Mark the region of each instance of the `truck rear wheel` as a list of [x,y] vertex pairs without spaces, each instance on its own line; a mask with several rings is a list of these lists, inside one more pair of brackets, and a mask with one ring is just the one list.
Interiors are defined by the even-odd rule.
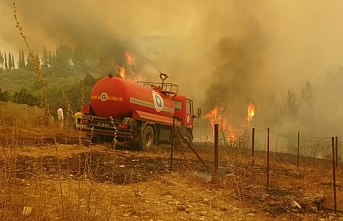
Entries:
[[141,146],[142,144],[141,149],[144,151],[149,151],[152,147],[154,143],[154,131],[152,127],[150,126],[146,126],[143,133],[142,141]]

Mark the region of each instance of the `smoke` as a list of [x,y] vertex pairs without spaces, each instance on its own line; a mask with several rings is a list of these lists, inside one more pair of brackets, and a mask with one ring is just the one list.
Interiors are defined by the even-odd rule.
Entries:
[[257,16],[248,10],[244,12],[245,4],[235,4],[234,8],[242,13],[230,20],[240,20],[240,25],[244,26],[240,30],[239,36],[233,36],[231,37],[224,35],[220,37],[218,42],[214,44],[213,52],[208,56],[207,60],[211,61],[213,69],[211,71],[212,79],[206,90],[206,107],[212,108],[217,107],[223,108],[223,112],[230,115],[231,123],[236,129],[240,126],[246,117],[248,104],[254,99],[256,92],[260,90],[262,81],[260,80],[267,78],[264,72],[265,61],[265,57],[269,47],[268,41],[271,37]]
[[[343,7],[343,2],[335,0],[329,4],[319,1],[279,1],[269,0],[263,1],[229,0],[200,1],[194,0],[187,1],[131,0],[122,1],[88,0],[82,1],[74,0],[68,1],[16,0],[18,18],[33,51],[41,52],[44,46],[53,51],[61,45],[67,45],[73,48],[79,47],[94,55],[116,64],[123,65],[126,51],[132,54],[137,65],[137,70],[149,80],[158,80],[158,70],[167,73],[170,77],[167,81],[179,84],[179,92],[194,98],[196,106],[201,106],[205,112],[217,106],[223,106],[239,123],[246,115],[247,106],[251,100],[256,106],[256,119],[263,112],[271,111],[270,105],[263,103],[271,97],[278,96],[292,87],[299,95],[306,82],[311,82],[314,88],[323,81],[325,73],[334,70],[343,63],[343,29],[339,24],[343,17],[339,9]],[[0,10],[2,25],[2,32],[0,36],[0,50],[10,50],[15,51],[25,47],[14,22],[12,1],[0,0]],[[264,119],[259,121],[269,122]]]

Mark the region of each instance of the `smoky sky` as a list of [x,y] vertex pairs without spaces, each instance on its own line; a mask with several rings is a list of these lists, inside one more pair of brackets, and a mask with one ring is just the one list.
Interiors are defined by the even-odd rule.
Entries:
[[206,106],[210,108],[216,107],[224,108],[224,111],[232,115],[231,119],[237,119],[237,125],[241,124],[243,119],[245,119],[247,106],[250,102],[252,102],[262,83],[261,78],[265,78],[262,73],[265,61],[264,60],[265,54],[269,47],[268,38],[269,38],[268,34],[259,23],[258,19],[249,16],[246,23],[249,27],[244,36],[240,38],[225,37],[221,38],[215,46],[213,55],[209,57],[213,64],[216,64],[212,72],[212,81],[209,85],[206,91],[207,97]]
[[[246,108],[250,101],[255,102],[257,110],[259,108],[258,99],[263,95],[286,91],[289,87],[297,90],[309,80],[314,86],[322,82],[327,71],[334,70],[343,63],[343,27],[340,23],[343,19],[343,1],[334,0],[329,3],[318,0],[290,1],[282,0],[278,1],[270,0],[259,1],[237,0],[217,0],[211,1],[193,0],[185,1],[135,0],[119,1],[89,0],[51,1],[37,0],[20,0],[15,2],[17,7],[17,15],[24,32],[33,50],[42,52],[44,44],[51,51],[62,45],[67,45],[73,48],[79,47],[94,55],[113,59],[114,64],[124,62],[124,54],[127,50],[135,57],[135,61],[140,67],[139,71],[149,80],[158,80],[158,71],[168,73],[170,81],[179,85],[179,92],[194,98],[197,106],[201,105],[206,112],[215,106],[224,106],[228,111],[241,118],[246,115]],[[18,34],[13,17],[13,1],[0,0],[0,16],[2,23],[0,38],[0,51],[11,50],[15,52],[24,47],[23,41]]]

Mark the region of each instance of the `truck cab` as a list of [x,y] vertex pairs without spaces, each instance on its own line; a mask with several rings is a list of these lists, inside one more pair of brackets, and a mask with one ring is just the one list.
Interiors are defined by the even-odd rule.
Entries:
[[187,140],[190,143],[193,139],[193,126],[194,118],[199,117],[201,114],[201,110],[199,107],[197,115],[195,115],[194,110],[193,100],[185,96],[181,95],[176,95],[173,100],[174,101],[175,111],[175,117],[179,120],[185,131],[183,132],[184,136]]

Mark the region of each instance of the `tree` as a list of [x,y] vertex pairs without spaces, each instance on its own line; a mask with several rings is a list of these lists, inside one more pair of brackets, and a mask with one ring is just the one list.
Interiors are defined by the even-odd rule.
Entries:
[[87,73],[84,78],[84,82],[85,86],[91,86],[93,87],[96,83],[98,80],[99,79],[95,79],[91,74]]
[[23,104],[28,104],[30,106],[35,106],[35,105],[39,106],[40,104],[40,100],[39,98],[35,96],[26,89],[24,88],[22,88],[19,92],[15,92],[14,96],[13,96],[12,100],[14,103]]
[[25,58],[23,48],[22,50],[22,60],[23,64],[22,62],[22,66],[24,69],[26,65],[25,61]]
[[20,50],[19,48],[19,55],[18,64],[18,68],[25,68],[25,61],[23,49]]
[[11,98],[11,97],[7,90],[4,90],[4,92],[1,88],[0,91],[0,101],[5,101],[6,102],[10,100]]
[[12,60],[11,64],[11,68],[14,69],[15,69],[14,59],[14,55],[12,53],[12,58],[11,62]]
[[293,90],[294,89],[289,88],[288,91],[288,93],[286,97],[285,103],[285,107],[286,115],[292,117],[297,117],[299,109],[299,104],[297,100],[296,96]]
[[11,71],[12,67],[12,57],[10,51],[8,54],[8,69],[10,69]]
[[6,53],[5,51],[4,55],[5,53],[5,69],[8,70],[7,60]]
[[3,69],[4,58],[2,53],[0,50],[0,61],[1,69]]
[[56,59],[56,54],[52,53],[51,52],[50,50],[49,53],[49,62],[50,66],[54,66],[56,62],[55,63]]
[[73,52],[73,54],[72,61],[76,70],[80,70],[82,69],[82,65],[84,58],[84,54],[83,50],[79,48],[75,48]]
[[40,59],[38,53],[36,53],[35,60],[36,64],[34,65],[38,65],[36,66],[40,67]]
[[45,46],[43,48],[43,56],[41,60],[42,62],[42,67],[45,68],[49,67],[50,66],[49,59],[49,55],[47,50]]
[[19,53],[18,60],[17,65],[18,63],[18,68],[21,68],[21,49],[19,49]]
[[26,69],[30,71],[34,71],[35,69],[35,67],[32,61],[31,55],[28,55],[27,60],[26,58],[27,62]]
[[72,49],[69,47],[65,45],[61,45],[56,51],[56,66],[58,66],[60,68],[64,68],[70,66],[71,59],[72,55]]
[[310,113],[309,115],[310,115],[312,121],[314,119],[313,110],[313,102],[312,97],[313,91],[313,87],[311,83],[307,81],[304,87],[301,92],[302,92],[302,99],[308,104]]

